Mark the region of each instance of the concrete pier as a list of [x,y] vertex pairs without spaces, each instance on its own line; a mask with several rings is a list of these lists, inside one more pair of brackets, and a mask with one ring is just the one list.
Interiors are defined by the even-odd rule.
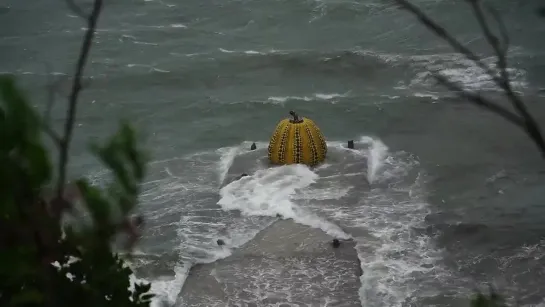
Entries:
[[302,306],[361,306],[358,293],[360,286],[361,269],[354,242],[341,240],[338,247],[334,248],[332,243],[334,238],[320,230],[296,223],[291,220],[279,220],[259,233],[255,238],[235,251],[230,257],[208,264],[197,265],[192,268],[177,301],[177,306],[289,306],[295,304]]

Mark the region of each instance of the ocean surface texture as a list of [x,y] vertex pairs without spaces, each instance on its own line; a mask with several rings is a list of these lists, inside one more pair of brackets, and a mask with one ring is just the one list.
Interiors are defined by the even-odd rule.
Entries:
[[[438,69],[467,88],[504,102],[499,90],[481,70],[419,24],[413,16],[385,0],[107,0],[88,65],[75,132],[71,176],[87,176],[99,184],[107,180],[107,172],[87,153],[89,140],[103,139],[115,131],[119,118],[129,118],[145,135],[146,143],[153,156],[138,208],[146,216],[146,229],[134,261],[135,279],[151,280],[157,296],[154,305],[184,306],[182,289],[190,267],[197,263],[211,263],[227,257],[282,216],[337,237],[354,239],[362,273],[356,286],[335,270],[322,270],[324,289],[309,282],[310,296],[290,293],[290,283],[310,281],[320,269],[318,260],[284,264],[293,271],[275,271],[275,264],[251,257],[238,273],[234,264],[229,271],[236,281],[229,302],[201,297],[210,306],[467,306],[467,296],[491,283],[520,306],[545,306],[545,161],[521,130],[461,99],[436,83],[428,71]],[[66,96],[86,25],[60,0],[1,0],[0,5],[0,74],[14,74],[31,96],[36,107],[44,110],[48,82],[58,80],[58,98],[51,115],[54,126],[60,127],[65,117]],[[545,21],[534,12],[544,2],[537,0],[489,0],[500,12],[511,37],[508,55],[513,85],[545,128]],[[274,126],[293,109],[317,123],[327,139],[329,150],[327,162],[314,170],[300,165],[268,168],[265,151]],[[457,0],[413,0],[494,67],[495,61],[467,4]],[[355,301],[343,302],[328,287],[340,284],[355,291],[345,297]],[[346,149],[346,140],[355,140],[356,151]],[[269,292],[281,289],[282,297],[269,297]],[[92,0],[75,1],[90,9]],[[251,176],[232,182],[240,173],[247,173]],[[254,279],[235,277],[250,272]],[[216,240],[223,239],[227,244],[218,247]],[[254,141],[258,150],[248,151]]]

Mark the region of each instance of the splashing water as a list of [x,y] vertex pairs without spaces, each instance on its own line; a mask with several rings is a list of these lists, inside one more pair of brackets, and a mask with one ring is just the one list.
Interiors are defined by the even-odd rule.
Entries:
[[[154,281],[154,289],[159,295],[156,301],[163,300],[173,304],[187,276],[187,269],[194,263],[209,263],[229,256],[235,248],[249,241],[260,231],[278,219],[277,215],[323,231],[335,237],[355,239],[362,269],[360,296],[363,305],[394,306],[418,292],[421,285],[407,287],[406,283],[417,274],[427,276],[438,270],[435,264],[436,254],[427,238],[411,235],[411,228],[421,223],[427,211],[420,182],[409,178],[417,163],[405,155],[389,153],[386,145],[374,138],[363,136],[358,140],[358,150],[349,150],[342,147],[341,142],[329,142],[331,157],[325,164],[313,169],[300,165],[269,167],[261,162],[266,154],[266,143],[260,142],[257,150],[249,151],[250,141],[235,146],[152,163],[150,180],[143,185],[144,191],[141,197],[146,216],[149,221],[142,246],[158,254],[172,254],[175,245],[174,256],[178,259],[166,273],[149,273],[147,279]],[[165,271],[160,260],[150,262],[151,271]],[[237,176],[242,170],[250,175],[226,184],[228,178]],[[227,245],[217,246],[216,239],[222,239]]]

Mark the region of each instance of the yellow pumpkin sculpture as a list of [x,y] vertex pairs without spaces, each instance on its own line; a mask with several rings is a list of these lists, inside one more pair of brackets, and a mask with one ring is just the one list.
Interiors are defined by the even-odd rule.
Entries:
[[268,156],[271,163],[276,164],[305,164],[310,166],[314,166],[324,161],[327,153],[327,144],[320,130],[312,120],[302,117],[301,118],[294,112],[290,110],[291,119],[285,118],[278,123],[274,132],[271,137],[268,148]]

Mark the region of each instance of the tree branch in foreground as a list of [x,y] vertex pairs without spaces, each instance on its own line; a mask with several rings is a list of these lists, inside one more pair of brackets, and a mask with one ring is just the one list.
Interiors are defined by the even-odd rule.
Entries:
[[51,127],[51,113],[53,106],[55,103],[57,93],[59,89],[61,83],[65,80],[65,76],[58,78],[52,77],[52,72],[49,66],[46,63],[46,72],[48,80],[47,87],[47,97],[46,106],[43,114],[41,118],[41,124],[44,131],[54,142],[59,149],[61,146],[61,138],[57,132]]
[[84,12],[81,7],[74,2],[74,0],[65,0],[66,3],[70,10],[75,14],[80,17],[85,19],[89,17],[84,13]]
[[[69,98],[69,104],[67,112],[67,116],[64,127],[64,132],[60,141],[59,166],[57,188],[57,197],[62,199],[66,174],[66,167],[68,163],[68,153],[74,125],[79,94],[82,88],[82,80],[83,73],[91,47],[96,28],[97,23],[103,4],[103,0],[95,0],[92,11],[87,18],[87,28],[81,48],[76,68],[76,71],[72,86],[71,92]],[[69,7],[78,15],[83,15],[82,11],[73,1],[67,0]]]
[[459,96],[467,99],[482,108],[487,109],[492,112],[502,117],[513,124],[521,128],[524,128],[524,120],[519,116],[511,112],[505,108],[493,102],[488,100],[477,93],[473,93],[466,91],[458,85],[447,78],[439,74],[435,74],[434,77],[442,84],[451,90],[457,92]]
[[516,113],[510,111],[488,99],[464,89],[445,77],[438,74],[434,74],[435,78],[442,84],[451,90],[457,91],[459,96],[464,98],[478,106],[486,109],[501,116],[522,129],[535,144],[545,159],[545,140],[541,131],[536,121],[527,109],[525,104],[512,88],[510,79],[507,68],[507,52],[509,44],[508,36],[505,25],[496,10],[489,8],[488,10],[498,25],[501,41],[491,30],[481,6],[480,0],[466,0],[471,6],[476,18],[478,21],[484,36],[488,43],[493,48],[497,61],[497,65],[499,69],[499,76],[473,52],[459,41],[443,27],[434,21],[421,10],[407,0],[395,0],[397,4],[411,13],[425,26],[431,31],[444,40],[457,52],[463,55],[484,71],[503,92],[516,111]]

